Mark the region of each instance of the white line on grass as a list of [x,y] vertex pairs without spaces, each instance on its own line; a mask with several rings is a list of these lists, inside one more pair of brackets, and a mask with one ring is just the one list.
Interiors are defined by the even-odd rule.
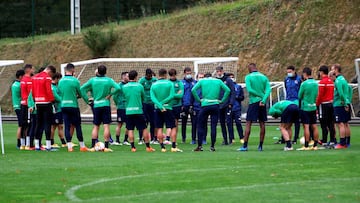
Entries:
[[[137,175],[131,175],[112,178],[103,178],[98,180],[83,184],[72,187],[65,192],[65,196],[71,201],[78,201],[76,202],[85,201],[92,201],[108,199],[121,199],[121,198],[125,199],[137,197],[147,196],[158,195],[162,193],[171,194],[176,194],[190,192],[186,190],[177,191],[177,190],[162,192],[158,192],[141,194],[118,196],[106,197],[96,198],[84,200],[76,196],[75,192],[81,188],[98,184],[108,182],[119,180],[144,177],[149,176],[165,175],[177,173],[180,171],[171,171],[169,172],[149,173]],[[287,182],[264,184],[265,183],[243,186],[223,187],[204,189],[191,190],[191,192],[204,191],[222,190],[235,189],[247,189],[259,187],[265,187],[281,185],[289,185],[294,184],[309,183],[314,181],[310,180],[308,181]],[[235,169],[252,168],[259,167],[256,165],[249,165],[243,166],[226,168],[198,169],[183,170],[182,173],[186,173],[208,171],[213,171],[229,169]],[[326,179],[316,182],[324,182],[338,180],[349,180],[360,179],[359,177],[354,177],[352,178]],[[290,164],[283,164],[288,166]]]

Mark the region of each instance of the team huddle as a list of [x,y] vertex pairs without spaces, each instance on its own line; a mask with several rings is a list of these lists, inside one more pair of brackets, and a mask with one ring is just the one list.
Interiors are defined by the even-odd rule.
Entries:
[[[246,128],[244,134],[241,124],[241,103],[244,99],[244,93],[241,85],[236,83],[234,74],[225,72],[222,66],[216,68],[215,75],[198,73],[195,81],[191,68],[184,68],[184,78],[179,80],[175,69],[159,69],[157,75],[150,69],[146,69],[145,76],[139,78],[138,72],[134,70],[121,73],[121,80],[118,84],[111,78],[106,76],[107,68],[103,65],[98,66],[94,76],[82,85],[75,76],[75,66],[67,63],[64,76],[57,72],[54,66],[48,66],[35,74],[32,65],[26,64],[23,69],[16,71],[16,79],[12,86],[12,95],[13,107],[18,118],[17,147],[21,150],[57,151],[60,146],[54,143],[54,135],[57,128],[62,147],[72,152],[75,145],[72,141],[73,134],[76,133],[81,152],[98,151],[100,125],[103,125],[104,146],[101,150],[105,152],[113,152],[109,145],[129,145],[132,152],[136,152],[134,131],[136,126],[139,133],[139,145],[145,144],[147,152],[154,152],[153,144],[159,145],[161,152],[167,152],[166,145],[171,144],[170,152],[182,152],[176,143],[179,123],[181,119],[181,142],[186,144],[187,134],[187,123],[189,116],[191,120],[191,144],[198,144],[194,151],[203,151],[203,145],[207,143],[207,131],[208,121],[210,116],[210,151],[215,152],[217,122],[220,122],[224,145],[232,144],[235,140],[233,124],[235,124],[240,141],[243,145],[237,150],[242,151],[248,151],[248,143],[252,122],[259,122],[260,130],[260,138],[258,150],[262,152],[265,133],[265,123],[267,119],[267,113],[266,102],[271,92],[270,84],[268,78],[257,70],[256,64],[252,63],[248,65],[249,74],[245,78],[246,89],[249,95],[249,104],[246,117]],[[303,79],[296,75],[294,66],[288,67],[288,76],[285,81],[286,93],[286,100],[278,102],[269,109],[269,114],[275,117],[281,117],[280,128],[285,145],[284,151],[293,150],[292,145],[298,139],[300,120],[304,127],[305,142],[303,147],[297,150],[318,150],[318,144],[329,145],[339,148],[345,148],[350,145],[350,130],[348,122],[350,118],[350,105],[352,92],[343,76],[339,65],[334,65],[330,74],[327,66],[320,67],[321,80],[318,84],[311,76],[311,68],[303,68]],[[85,145],[81,124],[79,99],[83,99],[91,108],[93,115],[93,127],[91,135],[91,147]],[[117,108],[117,124],[115,132],[116,140],[112,139],[110,130],[111,118],[111,104],[112,100]],[[322,140],[318,139],[319,135],[316,124],[317,108],[323,134]],[[336,145],[335,128],[335,123],[339,126],[340,143]],[[125,125],[124,140],[120,142],[120,131]],[[291,125],[295,123],[295,134],[293,142]],[[43,131],[46,137],[45,145],[41,144]],[[327,144],[327,135],[330,131],[330,142]],[[310,148],[310,136],[314,142]]]

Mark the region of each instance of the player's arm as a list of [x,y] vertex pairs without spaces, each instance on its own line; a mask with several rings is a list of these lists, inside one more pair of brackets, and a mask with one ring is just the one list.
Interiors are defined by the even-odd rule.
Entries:
[[80,94],[86,103],[88,104],[89,97],[88,96],[88,91],[90,91],[91,87],[91,80],[88,80],[87,82],[83,84],[80,88]]
[[193,96],[196,101],[201,102],[201,100],[198,94],[197,95],[197,90],[201,87],[200,82],[200,81],[195,84],[195,85],[191,90],[191,92]]
[[51,77],[47,77],[46,80],[45,91],[46,89],[46,95],[50,98],[48,99],[52,102],[55,101],[55,100],[52,88],[52,82]]
[[156,97],[154,90],[155,91],[156,91],[154,87],[154,85],[152,85],[150,89],[150,97],[153,103],[161,110],[165,109],[164,108],[163,106]]
[[262,97],[262,95],[258,94],[260,93],[256,91],[252,86],[252,82],[250,77],[248,76],[246,77],[245,78],[246,88],[249,94],[249,95],[253,95],[258,97]]
[[52,86],[52,92],[54,96],[55,102],[61,102],[61,98],[57,91],[57,90],[56,86]]
[[318,95],[316,99],[316,106],[320,106],[320,102],[322,101],[323,94],[324,95],[326,84],[325,84],[320,81],[318,87]]
[[298,95],[298,99],[301,100],[303,99],[304,89],[303,83],[302,85],[301,83]]
[[230,88],[222,82],[221,81],[220,86],[224,91],[224,94],[221,100],[221,103],[224,103],[229,96],[230,94]]
[[120,85],[115,82],[115,81],[111,79],[112,86],[113,88],[110,94],[113,95],[120,93],[121,89]]
[[265,93],[264,95],[261,102],[264,104],[266,103],[266,101],[268,98],[271,92],[270,82],[269,81],[267,77],[266,79]]
[[165,99],[161,101],[162,104],[166,104],[169,103],[173,98],[174,100],[175,90],[173,85],[171,85],[170,88],[170,92],[169,96],[165,98]]
[[174,97],[176,99],[182,99],[184,94],[184,86],[182,82],[177,83],[179,84],[179,88],[178,92],[175,92]]

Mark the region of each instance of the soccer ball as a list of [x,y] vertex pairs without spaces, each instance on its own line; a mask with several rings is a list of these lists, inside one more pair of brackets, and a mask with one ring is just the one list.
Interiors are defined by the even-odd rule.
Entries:
[[105,146],[103,142],[97,142],[94,147],[95,151],[104,151]]
[[300,140],[300,144],[303,145],[305,144],[305,137],[301,137]]

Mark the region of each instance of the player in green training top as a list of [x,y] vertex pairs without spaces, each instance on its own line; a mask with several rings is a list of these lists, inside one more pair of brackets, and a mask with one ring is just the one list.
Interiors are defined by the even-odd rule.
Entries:
[[259,73],[255,63],[249,63],[248,68],[249,74],[245,76],[246,89],[249,94],[249,106],[247,111],[246,120],[246,126],[245,130],[244,143],[242,147],[237,150],[242,151],[248,151],[248,141],[250,136],[252,123],[259,121],[260,131],[260,140],[258,148],[258,152],[263,150],[263,145],[265,134],[265,121],[267,121],[266,101],[269,96],[271,92],[270,84],[268,79],[263,73]]
[[138,74],[135,70],[129,71],[129,82],[122,87],[122,91],[124,96],[125,102],[126,123],[126,127],[128,131],[129,140],[131,145],[131,151],[136,153],[136,148],[134,144],[134,131],[135,127],[143,134],[142,136],[144,139],[146,146],[146,151],[151,152],[156,151],[150,147],[150,136],[147,130],[146,119],[143,113],[143,107],[142,103],[145,97],[144,89],[142,85],[136,82]]
[[[211,119],[211,144],[210,151],[215,153],[215,147],[214,147],[216,140],[216,127],[218,122],[219,116],[219,104],[225,102],[230,94],[230,89],[220,80],[215,78],[211,78],[211,73],[206,73],[204,79],[198,81],[192,89],[191,91],[193,96],[194,96],[195,100],[201,103],[201,109],[198,116],[198,124],[197,128],[198,132],[198,147],[193,151],[203,151],[202,144],[207,131],[207,124],[209,115]],[[201,98],[198,96],[197,91],[199,88],[201,91]],[[222,89],[224,92],[223,97],[219,99],[220,95]]]
[[[317,119],[316,112],[317,108],[316,105],[316,101],[318,93],[318,82],[314,80],[311,75],[313,71],[308,67],[303,68],[303,78],[306,80],[301,84],[298,96],[300,103],[300,117],[303,124],[304,132],[305,146],[296,150],[317,150],[318,134],[318,129],[316,123]],[[314,140],[314,144],[312,148],[309,148],[310,132],[310,128],[312,128]]]
[[98,74],[94,77],[89,79],[86,83],[82,85],[80,89],[85,101],[89,104],[89,98],[87,94],[89,91],[93,97],[93,101],[94,107],[93,112],[94,116],[93,123],[94,124],[92,132],[92,147],[91,151],[94,151],[95,144],[98,139],[98,134],[101,122],[103,123],[104,129],[104,137],[105,147],[104,152],[113,152],[109,147],[110,133],[111,113],[110,102],[110,98],[119,91],[121,90],[120,87],[112,78],[105,76],[107,69],[105,65],[99,65],[97,69],[98,69]]
[[270,108],[269,113],[271,115],[275,118],[281,116],[280,130],[284,139],[286,143],[286,146],[284,147],[284,151],[291,151],[293,150],[291,141],[292,135],[292,130],[291,128],[293,123],[297,122],[299,119],[299,113],[298,102],[296,101],[282,100],[284,101],[280,101],[275,104]]
[[[145,76],[141,78],[140,78],[139,82],[144,88],[145,93],[145,97],[143,103],[143,107],[145,116],[147,120],[147,121],[150,125],[151,143],[157,144],[158,142],[156,136],[156,134],[154,124],[154,104],[151,99],[150,94],[150,90],[153,83],[157,81],[157,77],[154,77],[154,73],[149,67],[145,72]],[[140,137],[139,144],[143,143]]]
[[346,80],[343,76],[341,72],[342,70],[340,65],[339,64],[336,64],[332,65],[331,70],[335,73],[336,77],[335,81],[334,82],[335,87],[334,96],[334,100],[333,104],[334,108],[335,123],[337,124],[339,131],[340,141],[341,142],[334,147],[337,149],[343,149],[347,148],[348,144],[350,144],[350,129],[348,123],[348,122],[350,118],[350,105],[351,103],[349,93],[349,86]]
[[[125,109],[126,101],[124,96],[123,91],[119,91],[113,98],[115,105],[116,103],[117,109],[117,118],[116,137],[116,141],[111,144],[116,145],[121,145],[120,140],[120,132],[122,127],[125,122],[126,124],[126,116]],[[128,83],[129,79],[128,76],[128,72],[122,72],[121,75],[121,81],[119,84],[120,88],[122,89],[123,86]],[[126,128],[125,131],[124,140],[123,144],[129,145],[128,140],[128,132]]]
[[[154,121],[155,125],[155,129],[157,137],[161,146],[161,151],[166,153],[166,149],[163,142],[163,127],[165,122],[166,128],[172,129],[176,127],[175,123],[175,119],[174,115],[172,111],[172,101],[174,97],[175,93],[174,87],[173,83],[166,79],[167,77],[167,70],[163,69],[159,69],[159,79],[151,86],[150,93],[151,99],[155,106],[155,119]],[[171,130],[172,144],[171,152],[182,152],[176,145],[176,135],[174,130]]]
[[73,152],[72,136],[71,132],[75,128],[78,141],[80,145],[80,151],[86,152],[88,150],[84,143],[83,135],[81,125],[81,121],[80,110],[78,104],[78,98],[81,98],[82,96],[80,89],[80,83],[78,79],[74,77],[75,70],[75,66],[70,63],[65,66],[65,76],[59,81],[58,88],[60,93],[61,101],[61,110],[64,122],[64,132],[69,152]]
[[21,128],[21,117],[20,113],[21,101],[21,90],[20,86],[21,84],[20,82],[22,78],[25,74],[25,71],[21,69],[22,70],[18,70],[15,75],[16,76],[16,80],[13,83],[11,87],[12,99],[13,108],[16,114],[18,122],[17,137],[17,147],[20,148]]

